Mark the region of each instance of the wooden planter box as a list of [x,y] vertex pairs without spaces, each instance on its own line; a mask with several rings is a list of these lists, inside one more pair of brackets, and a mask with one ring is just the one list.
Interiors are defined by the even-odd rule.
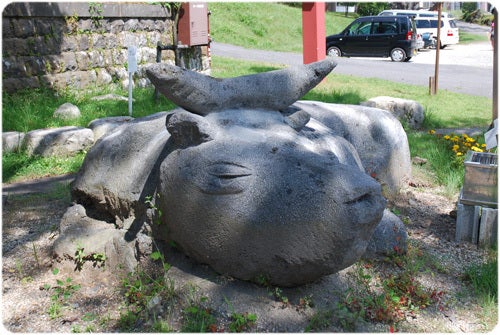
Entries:
[[464,161],[465,169],[464,183],[460,197],[460,203],[468,205],[479,205],[497,209],[498,200],[497,199],[497,172],[498,168],[497,161],[497,154],[469,151],[466,156]]

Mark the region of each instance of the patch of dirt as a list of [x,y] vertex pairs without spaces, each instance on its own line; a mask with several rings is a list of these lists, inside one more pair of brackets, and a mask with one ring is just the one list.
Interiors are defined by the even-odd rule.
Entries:
[[[81,272],[75,271],[75,264],[69,260],[58,262],[52,258],[51,247],[58,234],[59,221],[70,204],[69,188],[53,182],[40,194],[17,194],[4,192],[2,216],[2,319],[5,329],[12,332],[110,332],[123,331],[123,317],[126,312],[126,300],[123,283],[124,275],[117,269],[93,267],[87,262]],[[217,331],[228,331],[231,313],[254,313],[258,317],[250,332],[303,332],[312,319],[323,312],[336,307],[342,292],[355,285],[356,265],[307,285],[294,288],[269,288],[215,274],[206,266],[197,264],[173,249],[169,249],[165,259],[172,266],[168,272],[176,298],[174,303],[161,296],[153,299],[148,307],[150,320],[136,321],[128,330],[140,332],[148,328],[155,319],[167,321],[171,331],[181,331],[182,309],[196,301],[210,310],[217,320]],[[409,332],[490,332],[497,323],[497,314],[487,315],[474,295],[470,286],[461,279],[466,268],[486,261],[489,254],[471,243],[455,243],[455,201],[442,196],[440,190],[432,185],[418,169],[414,179],[398,199],[388,205],[407,225],[410,245],[421,250],[433,264],[429,264],[429,271],[424,271],[416,278],[424,287],[444,292],[440,302],[420,311],[396,325],[398,330]],[[390,325],[356,321],[348,329],[340,316],[327,316],[322,332],[388,332]],[[55,299],[57,288],[68,293],[67,299]],[[393,265],[378,261],[371,261],[390,272]],[[71,290],[72,284],[80,287]]]

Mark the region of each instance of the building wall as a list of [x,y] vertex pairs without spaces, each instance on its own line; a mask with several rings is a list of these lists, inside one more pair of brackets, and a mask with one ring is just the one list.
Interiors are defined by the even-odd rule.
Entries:
[[[158,43],[171,46],[173,39],[172,31],[173,19],[170,9],[159,4],[121,3],[49,2],[48,3],[12,3],[5,8],[2,17],[2,46],[3,90],[12,91],[25,88],[34,88],[46,85],[55,89],[71,88],[76,89],[113,83],[128,87],[128,77],[127,69],[128,47],[132,45],[137,47],[138,70],[133,77],[135,86],[146,86],[150,84],[145,75],[144,66],[156,62]],[[161,54],[161,61],[180,64],[187,68],[209,72],[209,60],[207,56],[207,46],[199,46],[180,50],[176,61],[174,50],[164,50]]]

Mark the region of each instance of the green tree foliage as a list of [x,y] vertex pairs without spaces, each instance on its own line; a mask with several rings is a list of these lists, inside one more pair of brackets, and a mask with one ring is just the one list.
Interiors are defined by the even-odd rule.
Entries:
[[357,12],[360,16],[364,16],[377,15],[382,11],[389,8],[390,7],[389,3],[383,2],[362,2],[364,3],[359,3],[357,7]]

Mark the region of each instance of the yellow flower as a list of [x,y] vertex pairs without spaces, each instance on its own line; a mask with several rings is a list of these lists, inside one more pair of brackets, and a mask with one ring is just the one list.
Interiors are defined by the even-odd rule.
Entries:
[[482,149],[483,148],[486,148],[486,144],[482,143],[484,144],[481,144]]
[[450,136],[449,135],[445,135],[443,138],[446,140],[449,140],[450,138]]
[[435,130],[432,129],[427,132],[432,135],[435,134]]
[[456,152],[459,148],[459,145],[455,144],[454,146],[453,144],[452,150]]
[[463,155],[462,152],[458,152],[457,151],[456,156],[462,156]]
[[472,150],[476,152],[482,152],[484,151],[476,146],[472,146],[471,149]]
[[475,139],[470,137],[467,137],[466,140],[467,142],[471,143],[475,142]]
[[455,135],[452,139],[453,142],[458,142],[459,141],[459,137]]

